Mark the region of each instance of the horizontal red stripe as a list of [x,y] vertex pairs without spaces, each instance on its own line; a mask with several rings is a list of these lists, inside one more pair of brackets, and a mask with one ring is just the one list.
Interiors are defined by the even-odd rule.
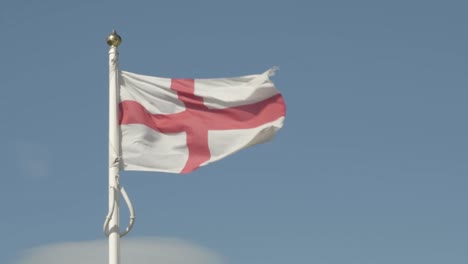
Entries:
[[120,103],[120,114],[121,112],[120,124],[143,124],[162,133],[175,133],[190,130],[216,130],[245,129],[257,127],[269,122],[274,121],[281,117],[285,116],[285,104],[282,96],[278,94],[263,101],[252,104],[222,109],[188,109],[183,112],[172,114],[153,114],[146,110],[142,105],[135,101],[124,101]]

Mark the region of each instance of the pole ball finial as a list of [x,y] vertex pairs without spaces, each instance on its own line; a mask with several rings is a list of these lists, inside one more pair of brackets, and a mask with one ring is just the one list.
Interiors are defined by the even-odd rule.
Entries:
[[121,37],[117,34],[115,30],[113,30],[111,34],[107,37],[106,41],[109,46],[111,46],[118,47],[122,41]]

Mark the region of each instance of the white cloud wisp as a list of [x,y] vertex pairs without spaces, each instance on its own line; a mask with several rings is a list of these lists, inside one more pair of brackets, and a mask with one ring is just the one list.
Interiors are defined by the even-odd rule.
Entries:
[[[121,252],[122,263],[149,264],[163,263],[168,264],[221,264],[225,263],[222,257],[218,254],[210,250],[186,241],[175,239],[153,238],[139,238],[137,239],[124,239],[121,241],[122,245]],[[89,264],[98,264],[107,263],[108,259],[108,253],[107,241],[102,240],[96,241],[72,242],[61,243],[38,247],[28,251],[24,254],[17,264],[80,264],[84,263]]]

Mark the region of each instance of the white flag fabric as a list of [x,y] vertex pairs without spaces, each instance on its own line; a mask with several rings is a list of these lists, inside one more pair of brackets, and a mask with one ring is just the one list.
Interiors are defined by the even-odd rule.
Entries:
[[119,82],[120,86],[119,118],[121,133],[121,168],[125,170],[170,172],[175,173],[188,173],[202,166],[225,157],[241,149],[272,139],[278,129],[282,127],[286,109],[283,98],[269,78],[275,70],[269,70],[261,74],[230,78],[204,79],[174,79],[140,75],[120,70]]

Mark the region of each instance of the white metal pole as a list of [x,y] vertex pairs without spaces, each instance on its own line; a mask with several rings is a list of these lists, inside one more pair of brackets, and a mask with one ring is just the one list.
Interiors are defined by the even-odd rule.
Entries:
[[[120,264],[120,239],[119,216],[119,188],[118,177],[119,173],[120,139],[118,119],[118,88],[119,84],[118,65],[118,46],[121,42],[121,39],[114,30],[107,38],[107,42],[110,46],[109,55],[109,210],[114,209],[109,223],[109,264]],[[114,196],[112,192],[116,193]]]

